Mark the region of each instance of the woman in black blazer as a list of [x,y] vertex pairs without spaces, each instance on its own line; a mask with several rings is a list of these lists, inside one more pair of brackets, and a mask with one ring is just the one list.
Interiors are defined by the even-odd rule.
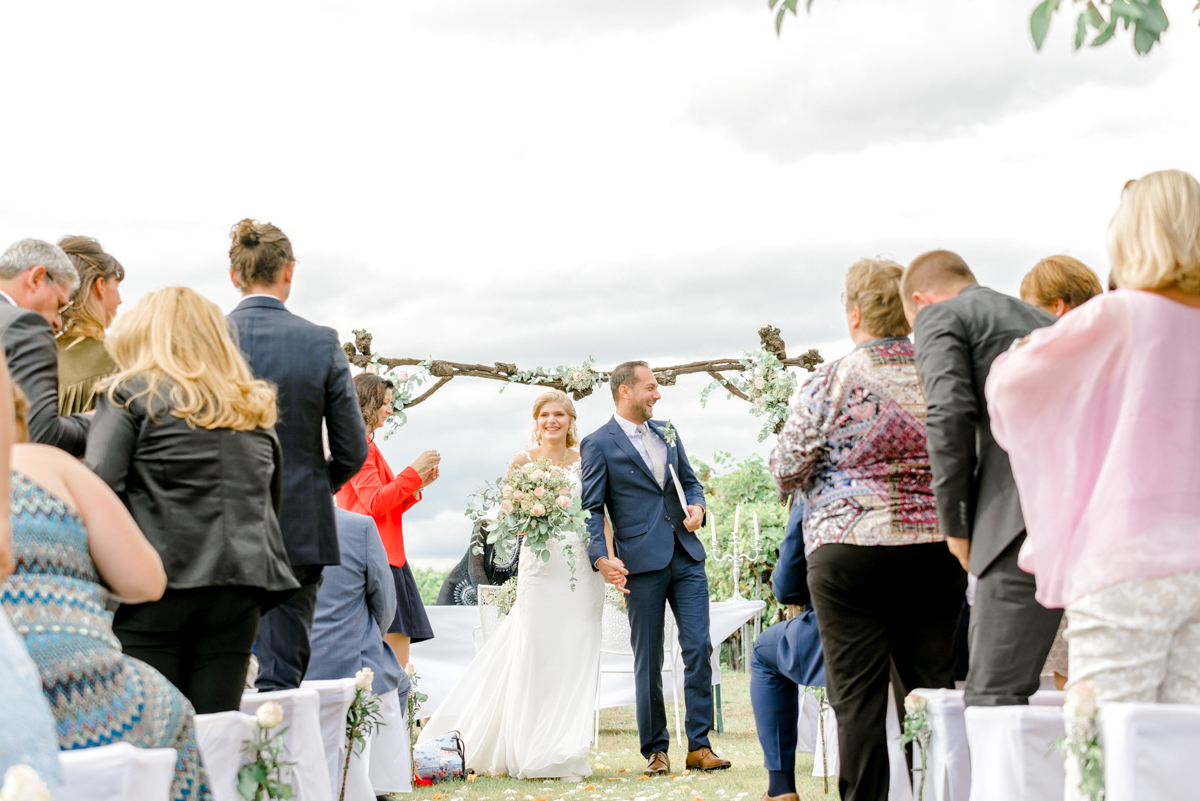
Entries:
[[190,289],[175,287],[147,295],[119,321],[107,344],[119,369],[98,396],[96,416],[89,433],[85,462],[118,494],[161,557],[168,577],[167,591],[158,602],[120,605],[114,616],[114,630],[126,653],[155,667],[186,695],[199,714],[237,709],[261,612],[289,597],[299,586],[290,569],[277,519],[282,491],[282,454],[273,426],[276,418],[275,393],[269,384],[253,377],[217,306]]

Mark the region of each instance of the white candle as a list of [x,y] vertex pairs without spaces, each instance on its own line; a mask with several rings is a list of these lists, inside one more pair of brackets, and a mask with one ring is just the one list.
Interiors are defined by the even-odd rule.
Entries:
[[739,529],[740,517],[740,504],[737,504],[735,511],[735,523],[733,528],[733,532],[735,536]]
[[712,552],[715,558],[717,550],[717,533],[715,525],[715,516],[711,510],[707,511],[712,547]]
[[753,519],[755,538],[755,550],[758,551],[759,550],[760,538],[759,525],[756,510],[753,514]]

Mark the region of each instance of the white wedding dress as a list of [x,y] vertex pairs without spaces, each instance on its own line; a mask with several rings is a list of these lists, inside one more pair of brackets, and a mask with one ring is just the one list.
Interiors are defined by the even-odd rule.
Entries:
[[[576,561],[576,587],[571,589],[569,567],[558,543],[551,540],[549,561],[536,558],[526,544],[521,546],[516,599],[512,609],[422,730],[419,743],[457,729],[465,745],[466,768],[480,774],[532,778],[586,777],[592,774],[588,759],[601,645],[601,622],[604,588],[603,577],[588,566],[586,543],[575,534],[566,534]],[[577,497],[581,491],[581,473],[578,461],[566,469]]]

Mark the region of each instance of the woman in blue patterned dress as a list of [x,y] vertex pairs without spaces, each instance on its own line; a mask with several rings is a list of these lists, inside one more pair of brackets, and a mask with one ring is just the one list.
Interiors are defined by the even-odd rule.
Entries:
[[[11,498],[12,543],[16,570],[0,587],[0,603],[24,641],[41,675],[42,686],[56,721],[59,748],[67,751],[123,741],[142,748],[171,747],[179,753],[171,795],[174,801],[211,800],[195,737],[192,706],[162,675],[144,663],[122,654],[105,607],[110,592],[131,604],[160,598],[167,581],[160,559],[115,494],[92,472],[58,448],[22,443],[12,449]],[[20,440],[26,441],[23,397],[18,397],[16,418]]]

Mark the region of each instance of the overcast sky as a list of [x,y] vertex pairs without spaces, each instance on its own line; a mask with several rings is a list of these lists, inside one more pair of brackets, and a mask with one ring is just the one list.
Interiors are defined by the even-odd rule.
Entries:
[[[816,0],[810,16],[789,18],[779,39],[762,0],[490,0],[304,3],[276,2],[9,4],[0,63],[5,121],[0,137],[0,246],[24,236],[94,235],[127,267],[126,303],[164,285],[191,284],[229,311],[239,300],[227,278],[228,228],[245,215],[273,222],[289,234],[299,258],[291,310],[351,338],[352,328],[367,327],[382,354],[547,367],[595,356],[601,369],[631,357],[662,364],[740,354],[765,323],[779,326],[792,354],[816,345],[828,359],[849,349],[837,300],[846,268],[863,255],[886,254],[902,262],[931,247],[959,250],[985,283],[1014,294],[1023,274],[1043,255],[1068,251],[1108,276],[1103,233],[1126,180],[1174,166],[1198,173],[1200,38],[1190,0],[1167,0],[1173,26],[1150,58],[1135,58],[1126,33],[1100,51],[1071,52],[1072,16],[1059,16],[1040,55],[1027,34],[1031,0]],[[442,450],[444,477],[405,518],[409,554],[417,566],[453,563],[466,548],[465,496],[527,444],[533,389],[459,379],[410,414],[411,423],[382,446],[397,469],[427,446]],[[665,390],[658,417],[672,419],[692,454],[768,452],[744,403],[719,397],[700,409],[701,377]],[[612,413],[603,391],[579,403],[582,430],[594,430]]]

